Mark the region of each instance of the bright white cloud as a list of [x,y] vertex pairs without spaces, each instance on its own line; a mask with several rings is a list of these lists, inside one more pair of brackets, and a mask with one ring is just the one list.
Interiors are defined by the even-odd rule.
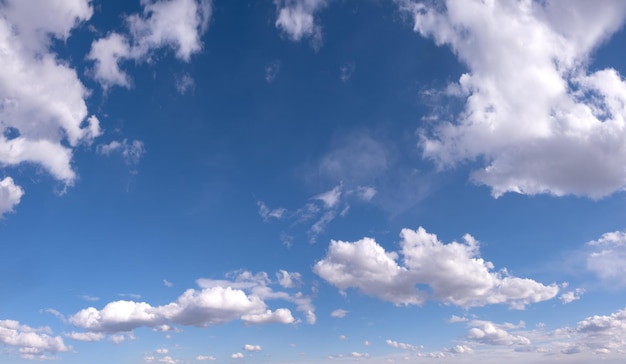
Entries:
[[454,315],[453,315],[447,320],[450,323],[452,323],[465,322],[469,320],[465,317],[462,317]]
[[280,285],[284,288],[294,288],[300,286],[302,283],[302,278],[300,273],[296,272],[288,272],[284,270],[280,270],[280,271],[276,273],[277,278]]
[[331,317],[338,318],[343,318],[347,315],[349,311],[342,309],[337,309],[331,312]]
[[[83,144],[89,145],[101,133],[98,119],[94,115],[89,118],[85,102],[88,92],[78,78],[76,71],[70,67],[51,50],[52,39],[65,40],[70,36],[73,29],[92,16],[92,8],[88,0],[54,1],[41,2],[30,0],[11,0],[0,3],[0,67],[0,167],[31,163],[42,167],[57,180],[70,186],[77,176],[71,164],[74,147]],[[7,212],[7,204],[14,206],[19,191],[13,190],[8,201],[6,196],[0,196],[0,206]],[[6,194],[10,180],[5,180],[1,195]]]
[[235,353],[231,355],[231,358],[234,359],[239,359],[244,358],[244,355],[243,354],[238,352],[239,353]]
[[306,38],[310,38],[312,46],[317,49],[321,46],[322,38],[322,30],[320,25],[316,23],[315,14],[327,5],[327,0],[275,0],[277,11],[277,18],[275,23],[276,27],[282,30],[291,40],[296,41]]
[[[363,293],[400,305],[421,304],[428,298],[464,307],[484,306],[490,304],[508,304],[511,308],[522,309],[528,304],[547,300],[555,297],[559,289],[555,284],[547,286],[530,279],[524,279],[511,276],[505,270],[493,271],[493,264],[479,257],[479,244],[473,237],[465,234],[463,243],[453,242],[446,245],[421,227],[417,230],[403,229],[400,242],[403,265],[397,263],[400,254],[393,252],[387,252],[370,237],[353,243],[338,241],[331,241],[326,257],[315,264],[314,272],[331,284],[342,290],[349,288],[356,288]],[[431,291],[430,297],[416,288],[418,284],[428,285]]]
[[473,172],[471,178],[476,182],[491,187],[493,196],[497,197],[507,192],[530,194],[548,193],[559,196],[570,194],[600,198],[623,189],[626,185],[626,127],[625,120],[626,84],[614,69],[588,70],[591,52],[622,26],[626,13],[626,3],[618,1],[604,1],[591,4],[585,1],[560,2],[556,1],[480,1],[448,0],[441,6],[407,0],[397,2],[414,17],[414,30],[423,36],[431,38],[439,45],[448,45],[468,70],[450,90],[466,100],[465,109],[453,119],[433,125],[431,130],[424,130],[420,144],[424,157],[433,160],[441,169],[466,161],[485,161],[486,166]]
[[19,352],[23,357],[36,359],[45,357],[46,353],[54,354],[60,352],[66,352],[73,349],[65,344],[60,336],[51,336],[51,331],[49,327],[35,328],[20,324],[18,321],[10,320],[0,320],[0,343],[5,345],[17,347]]
[[78,341],[80,341],[93,342],[100,341],[106,337],[103,333],[85,332],[76,332],[72,331],[72,332],[65,334],[65,337]]
[[530,345],[530,340],[526,337],[519,335],[515,335],[507,331],[508,326],[497,325],[489,321],[473,320],[470,325],[472,326],[466,337],[470,341],[488,345],[502,345],[506,346],[517,345]]
[[11,177],[6,177],[0,181],[0,218],[7,213],[13,212],[14,207],[19,204],[21,198],[24,194],[24,190],[19,186],[16,185]]
[[198,361],[213,361],[218,360],[215,357],[211,356],[200,355],[196,357],[197,362]]
[[323,202],[326,208],[331,208],[335,207],[340,200],[342,192],[342,185],[337,185],[333,189],[315,196],[312,198]]
[[[127,16],[125,20],[128,25],[128,36],[113,32],[106,37],[94,41],[87,59],[94,61],[94,77],[105,90],[113,86],[130,87],[131,82],[127,74],[120,69],[120,63],[126,60],[142,61],[150,57],[153,51],[163,48],[171,48],[180,60],[189,61],[191,56],[202,49],[201,36],[206,32],[212,11],[210,0],[160,0],[156,1],[142,0],[143,14],[134,14]],[[184,90],[188,88],[190,79],[188,80]]]
[[[274,291],[268,286],[270,282],[266,273],[252,274],[244,271],[238,274],[234,281],[201,279],[197,281],[201,290],[188,289],[173,302],[160,306],[153,306],[147,303],[122,300],[108,303],[100,310],[93,307],[86,308],[69,317],[68,321],[76,327],[84,329],[88,333],[128,333],[139,327],[148,327],[161,331],[173,331],[172,325],[182,325],[202,327],[220,324],[239,319],[248,324],[288,324],[296,322],[289,309],[283,308],[269,310],[265,300],[282,300],[295,304],[297,309],[305,314],[309,323],[315,323],[314,308],[310,299],[300,293],[292,294]],[[79,337],[79,334],[72,334],[73,338]]]
[[626,267],[624,263],[626,260],[626,232],[615,231],[603,234],[601,238],[597,240],[591,241],[586,244],[591,251],[587,257],[586,263],[588,269],[596,274],[603,280],[610,284],[616,284],[620,286],[626,286]]
[[256,352],[261,351],[261,347],[262,346],[258,345],[245,344],[243,348],[243,350],[251,352]]

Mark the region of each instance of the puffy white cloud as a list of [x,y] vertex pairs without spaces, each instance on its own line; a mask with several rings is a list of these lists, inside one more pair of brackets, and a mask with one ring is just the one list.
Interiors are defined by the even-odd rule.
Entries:
[[60,352],[66,352],[71,350],[71,347],[65,345],[61,336],[51,336],[51,331],[48,327],[34,328],[21,324],[17,321],[11,320],[0,320],[0,343],[5,345],[17,347],[20,354],[27,358],[43,358],[47,352],[53,354]]
[[171,48],[175,51],[176,57],[184,61],[189,61],[192,54],[199,52],[202,48],[201,36],[206,32],[212,11],[210,0],[142,0],[143,13],[128,15],[125,20],[128,25],[128,36],[113,32],[106,37],[94,41],[87,59],[94,61],[94,78],[106,89],[112,86],[130,87],[131,82],[127,74],[120,69],[120,63],[126,60],[144,60],[155,50],[167,47]]
[[342,309],[337,309],[331,312],[331,317],[338,318],[342,318],[346,316],[349,311]]
[[626,261],[626,232],[615,231],[603,234],[600,239],[588,242],[586,245],[591,251],[587,257],[586,264],[588,269],[596,274],[603,280],[611,284],[616,284],[620,286],[626,286],[626,267],[623,262]]
[[431,299],[464,307],[483,306],[489,304],[508,304],[511,308],[522,309],[528,304],[543,301],[555,297],[559,289],[555,284],[547,286],[530,279],[524,279],[511,276],[505,270],[493,271],[493,264],[479,257],[479,244],[473,237],[465,234],[463,243],[453,242],[446,245],[421,227],[417,230],[403,229],[400,242],[403,265],[397,263],[400,254],[393,252],[387,252],[371,238],[365,238],[354,243],[338,241],[331,241],[326,257],[315,264],[314,272],[339,289],[356,288],[361,292],[399,305],[422,304],[427,297],[426,292],[417,291],[416,285],[424,284],[429,286]]
[[276,273],[277,278],[280,285],[285,288],[294,288],[300,286],[302,283],[302,278],[300,273],[296,272],[288,272],[284,270],[280,270],[280,271]]
[[465,317],[461,317],[454,315],[452,315],[447,321],[447,322],[452,323],[465,322],[469,320]]
[[386,344],[392,347],[402,349],[414,351],[421,349],[421,347],[405,343],[394,341],[389,339],[385,340]]
[[[238,274],[234,281],[201,279],[197,281],[201,290],[188,289],[173,302],[159,306],[153,306],[148,303],[123,300],[108,303],[100,310],[93,307],[86,308],[69,317],[68,322],[77,327],[84,329],[87,333],[105,333],[109,334],[126,333],[140,327],[149,327],[159,331],[174,331],[171,325],[184,325],[202,327],[220,324],[239,319],[248,324],[270,324],[275,323],[288,324],[296,322],[289,309],[283,308],[269,310],[265,300],[282,300],[295,304],[297,309],[305,314],[310,324],[315,322],[314,308],[310,299],[300,293],[292,294],[274,291],[267,286],[270,282],[266,273],[262,272],[255,275],[245,271]],[[71,338],[80,338],[82,333],[71,333]]]
[[253,314],[243,315],[241,318],[245,323],[250,324],[262,324],[279,323],[286,324],[293,323],[295,320],[292,315],[290,310],[285,308],[280,308],[274,311],[268,310],[265,312],[257,314]]
[[351,357],[358,358],[365,358],[369,357],[369,355],[368,353],[352,352],[350,354]]
[[[590,53],[622,26],[626,13],[626,2],[606,1],[591,4],[585,1],[560,2],[556,1],[480,1],[448,0],[442,6],[407,0],[397,2],[414,17],[414,30],[423,36],[432,38],[439,45],[448,45],[468,70],[447,92],[466,99],[464,110],[450,120],[443,120],[424,129],[420,144],[425,158],[432,159],[441,169],[466,161],[484,161],[484,167],[474,171],[471,177],[476,183],[489,185],[495,198],[507,192],[530,194],[547,193],[558,196],[570,194],[600,198],[623,189],[626,185],[626,127],[625,120],[626,84],[614,69],[589,71]],[[445,115],[435,115],[434,119],[443,119]]]
[[585,291],[584,289],[578,288],[573,291],[569,291],[559,296],[559,298],[562,302],[563,304],[567,304],[572,302],[581,298]]
[[256,352],[261,351],[261,347],[262,346],[258,345],[245,344],[243,348],[243,350],[251,352]]
[[626,348],[626,342],[623,337],[626,337],[626,308],[609,315],[595,315],[580,321],[575,328],[575,332],[580,335],[577,342],[574,346],[578,348],[585,347],[590,349],[598,353],[619,352],[623,353]]
[[471,341],[489,345],[503,345],[507,346],[516,345],[530,345],[530,340],[526,337],[519,335],[515,335],[505,330],[511,326],[497,325],[489,321],[475,320],[470,323],[472,327],[467,334],[467,339]]
[[322,40],[322,33],[321,26],[315,22],[315,14],[327,5],[327,0],[275,0],[277,11],[277,19],[275,23],[276,27],[282,30],[291,40],[296,41],[306,38],[310,38],[314,48],[320,48]]
[[232,360],[233,359],[239,359],[244,358],[244,355],[241,353],[238,352],[231,355]]
[[24,190],[19,186],[16,185],[11,177],[6,177],[0,181],[0,218],[6,213],[13,212],[14,207],[20,203],[21,198],[24,194]]
[[[44,4],[31,0],[11,0],[0,3],[0,64],[0,162],[0,166],[13,166],[25,163],[32,163],[42,167],[57,180],[69,186],[75,181],[76,174],[71,165],[73,149],[81,144],[90,144],[101,133],[98,119],[94,116],[89,117],[85,102],[88,92],[78,78],[76,71],[60,60],[51,49],[52,39],[67,40],[73,29],[92,15],[92,8],[88,0],[48,1]],[[8,200],[6,196],[0,196],[0,206],[7,212],[7,204],[14,206],[19,192],[13,189]],[[5,178],[0,195],[5,195],[10,181]]]

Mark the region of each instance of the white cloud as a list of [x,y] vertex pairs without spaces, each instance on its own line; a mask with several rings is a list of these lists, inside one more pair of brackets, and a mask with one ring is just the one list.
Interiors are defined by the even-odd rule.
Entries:
[[340,77],[341,81],[345,83],[345,82],[349,81],[353,74],[355,69],[355,64],[352,62],[346,64],[340,68]]
[[331,208],[335,207],[340,200],[342,192],[342,185],[337,185],[333,189],[315,196],[313,198],[314,200],[318,200],[323,202],[326,208]]
[[485,166],[473,172],[471,177],[475,182],[489,186],[495,198],[507,192],[527,194],[547,193],[558,196],[570,194],[599,198],[626,188],[626,134],[625,121],[626,84],[614,69],[589,71],[590,54],[622,26],[626,13],[626,3],[618,1],[597,2],[575,1],[565,3],[553,1],[474,1],[448,0],[441,6],[407,0],[397,2],[414,17],[414,30],[423,36],[431,38],[439,45],[448,45],[468,70],[458,81],[455,93],[466,100],[465,109],[452,120],[434,125],[431,130],[423,130],[420,144],[425,158],[431,159],[442,169],[466,161],[484,161]]
[[288,272],[284,270],[280,270],[276,274],[279,284],[284,288],[294,288],[300,286],[302,283],[302,278],[300,273],[296,272]]
[[368,353],[352,352],[350,354],[351,357],[358,358],[365,358],[369,357],[369,355]]
[[183,95],[188,92],[193,90],[195,86],[195,82],[191,75],[187,73],[184,73],[181,75],[176,76],[175,83],[176,89],[179,94]]
[[258,345],[245,344],[243,348],[243,350],[251,352],[256,352],[261,351],[261,347],[262,346]]
[[498,325],[488,321],[475,320],[470,323],[472,327],[467,334],[467,339],[473,342],[490,345],[503,345],[507,346],[516,345],[530,345],[530,340],[526,337],[509,333],[506,326]]
[[239,353],[232,354],[231,357],[233,359],[239,359],[244,358],[244,355],[243,354],[238,352]]
[[158,354],[166,354],[170,351],[166,348],[160,348],[154,351]]
[[72,331],[72,332],[64,334],[66,336],[65,337],[78,341],[82,341],[91,342],[100,341],[106,337],[103,333],[85,332],[76,332]]
[[315,22],[315,14],[327,5],[327,0],[275,0],[277,11],[277,19],[275,23],[276,27],[282,30],[291,40],[296,41],[306,38],[310,38],[312,46],[317,50],[321,46],[322,40],[322,33],[321,26]]
[[578,288],[573,291],[569,291],[567,292],[562,294],[559,298],[562,302],[563,304],[567,304],[572,302],[581,298],[585,291],[584,289]]
[[81,295],[80,298],[86,301],[90,301],[92,302],[99,301],[100,299],[99,297],[88,295]]
[[448,320],[449,323],[452,323],[465,322],[469,320],[465,317],[461,317],[454,315],[452,315]]
[[122,156],[124,160],[127,165],[137,165],[140,161],[146,151],[143,142],[138,140],[134,140],[130,142],[126,139],[121,140],[123,141],[113,141],[107,144],[100,144],[97,148],[97,152],[103,155],[108,156],[118,152]]
[[358,186],[356,191],[359,198],[365,201],[370,201],[377,194],[377,190],[375,188],[368,186]]
[[113,32],[106,37],[94,41],[87,59],[94,61],[94,77],[105,90],[112,86],[130,87],[130,79],[120,68],[120,63],[126,60],[140,61],[149,58],[152,51],[163,48],[171,48],[179,60],[190,61],[190,56],[202,50],[201,36],[206,32],[211,14],[211,2],[207,0],[160,0],[156,1],[142,0],[143,14],[131,14],[124,19],[128,25],[128,36]]
[[[92,16],[92,8],[89,1],[85,0],[39,2],[31,0],[11,0],[0,3],[0,64],[0,160],[0,166],[13,166],[25,163],[31,163],[43,167],[52,177],[68,186],[77,178],[71,164],[74,148],[82,144],[89,145],[101,133],[98,119],[94,116],[87,117],[87,107],[85,102],[88,92],[78,78],[76,71],[70,67],[51,50],[53,40],[65,41],[69,38],[73,29]],[[7,212],[7,206],[14,206],[19,191],[13,190],[8,201],[4,195],[0,200],[0,206]],[[6,194],[9,181],[5,177],[3,189]]]
[[626,232],[615,231],[603,234],[600,239],[588,242],[586,245],[591,251],[587,257],[586,264],[588,269],[596,274],[603,280],[610,284],[615,284],[621,286],[626,286],[626,267],[623,262],[626,261]]
[[392,347],[402,349],[414,351],[422,349],[421,348],[421,347],[405,343],[395,341],[388,339],[387,338],[386,343],[386,344]]
[[35,328],[20,324],[18,321],[10,320],[0,320],[0,343],[5,345],[17,347],[20,353],[27,358],[43,358],[47,352],[53,354],[60,352],[66,352],[71,350],[72,348],[64,344],[63,339],[59,336],[51,337],[51,331],[49,327]]
[[[511,308],[522,309],[528,304],[547,300],[555,297],[559,289],[555,284],[547,286],[530,279],[524,279],[511,276],[505,270],[493,271],[493,264],[479,257],[479,244],[474,238],[466,234],[463,243],[454,242],[445,244],[438,240],[436,235],[428,233],[421,227],[417,230],[403,229],[400,242],[403,265],[398,265],[399,254],[395,252],[387,252],[371,238],[365,238],[354,243],[338,241],[331,241],[326,257],[315,264],[314,272],[331,284],[343,291],[348,288],[356,288],[362,293],[388,301],[398,305],[421,304],[428,298],[463,307],[483,306],[489,304],[508,304]],[[417,284],[427,284],[431,290],[430,297],[416,288]]]
[[165,279],[163,279],[163,283],[166,287],[170,288],[168,287],[173,287],[174,284],[171,282]]
[[196,357],[197,362],[198,361],[213,361],[218,360],[215,357],[211,356],[200,355]]
[[6,177],[0,181],[0,218],[7,213],[13,212],[14,207],[19,204],[21,199],[24,194],[24,190],[19,186],[16,185],[11,177]]
[[331,317],[338,318],[343,318],[346,316],[349,311],[342,309],[337,309],[331,312]]
[[269,65],[265,67],[265,78],[266,82],[271,83],[273,82],[280,71],[281,65],[282,64],[278,61],[274,61],[269,64]]
[[274,323],[289,324],[296,321],[288,308],[280,308],[273,310],[268,309],[265,300],[282,300],[295,304],[297,309],[305,314],[309,323],[314,323],[315,319],[314,308],[310,299],[299,293],[292,295],[285,292],[277,292],[268,287],[269,280],[266,273],[252,274],[244,271],[238,274],[234,281],[201,279],[197,281],[201,290],[188,289],[173,302],[160,306],[153,306],[147,303],[122,300],[108,303],[100,310],[93,307],[86,308],[69,317],[68,322],[91,333],[128,333],[139,327],[148,327],[161,331],[173,331],[172,325],[184,325],[202,327],[219,324],[239,319],[248,324],[270,324]]

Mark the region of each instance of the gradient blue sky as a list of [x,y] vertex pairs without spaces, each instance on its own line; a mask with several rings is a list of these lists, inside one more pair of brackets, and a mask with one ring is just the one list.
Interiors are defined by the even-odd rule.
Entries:
[[361,361],[365,363],[622,363],[626,358],[626,90],[624,58],[626,3],[622,1],[372,1],[300,0],[251,1],[195,0],[71,1],[4,0],[0,6],[0,257],[0,363],[23,363],[47,358],[65,363],[320,363]]

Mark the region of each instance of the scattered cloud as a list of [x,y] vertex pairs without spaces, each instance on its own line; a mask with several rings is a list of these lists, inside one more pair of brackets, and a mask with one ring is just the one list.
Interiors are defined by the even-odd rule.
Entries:
[[422,347],[395,341],[388,339],[387,338],[386,343],[386,344],[392,347],[402,349],[414,351],[422,349],[420,348]]
[[[403,265],[397,263],[400,254],[393,252],[388,252],[371,238],[365,238],[353,243],[332,240],[326,257],[315,264],[314,272],[329,283],[343,291],[349,288],[356,288],[361,292],[400,305],[422,304],[428,298],[463,307],[472,307],[493,304],[507,304],[514,309],[522,309],[529,304],[554,298],[560,288],[555,284],[546,286],[533,280],[513,277],[505,270],[493,271],[495,265],[479,257],[479,244],[473,237],[467,234],[463,237],[464,243],[453,242],[446,245],[438,240],[436,235],[428,233],[421,227],[417,230],[403,229],[400,242]],[[430,294],[417,290],[416,285],[429,285]]]
[[86,301],[95,302],[95,301],[99,301],[100,299],[99,297],[88,295],[81,295],[80,298]]
[[337,309],[331,312],[331,317],[338,318],[343,318],[347,315],[349,311],[342,309]]
[[569,291],[562,294],[559,298],[562,302],[563,304],[567,304],[580,299],[586,290],[582,289],[583,288],[578,288],[573,291]]
[[302,283],[302,277],[300,273],[296,272],[288,272],[284,270],[280,270],[276,274],[277,279],[279,284],[284,288],[294,288],[299,287]]
[[369,356],[369,354],[368,353],[352,352],[350,354],[351,357],[356,358],[368,358]]
[[465,161],[477,161],[486,165],[472,173],[471,180],[489,186],[495,198],[509,192],[533,195],[543,193],[559,196],[570,194],[598,199],[624,189],[626,185],[626,170],[622,167],[626,162],[626,129],[624,125],[626,94],[626,84],[614,68],[591,71],[589,67],[591,52],[620,28],[626,15],[626,2],[604,2],[592,5],[586,2],[523,1],[465,2],[449,0],[442,5],[406,0],[397,3],[414,18],[414,32],[434,40],[436,44],[449,46],[468,71],[461,76],[455,88],[466,106],[453,120],[432,125],[422,131],[420,145],[424,157],[433,161],[441,168],[447,168]]
[[245,344],[243,348],[243,350],[250,352],[256,352],[261,351],[261,347],[262,346],[258,345]]
[[171,282],[165,279],[163,279],[163,284],[167,287],[169,288],[174,286],[175,285]]
[[193,90],[195,86],[195,82],[194,80],[189,73],[184,73],[177,76],[176,75],[175,81],[175,85],[176,89],[179,94],[183,95],[190,91],[194,91]]
[[[104,37],[93,42],[87,59],[94,62],[93,77],[106,90],[113,86],[130,87],[131,83],[129,76],[120,69],[120,64],[126,60],[144,61],[150,58],[152,51],[164,48],[170,48],[174,51],[177,58],[186,62],[190,60],[190,56],[202,50],[201,36],[206,32],[211,15],[211,2],[207,0],[159,0],[155,1],[142,1],[143,10],[142,14],[133,14],[126,16],[125,21],[128,26],[128,35],[113,32]],[[189,88],[187,84],[185,91]]]
[[345,83],[345,82],[349,81],[353,74],[355,70],[355,64],[354,62],[350,62],[340,67],[340,77],[341,81]]
[[126,138],[121,141],[113,141],[107,144],[100,144],[97,148],[97,152],[102,155],[109,156],[118,153],[122,156],[126,164],[130,166],[136,166],[146,152],[143,141],[135,140],[129,142]]
[[80,341],[91,342],[95,342],[103,340],[106,336],[102,333],[86,332],[76,332],[72,331],[72,332],[64,334],[64,336],[73,340]]
[[231,355],[232,360],[233,359],[240,359],[244,358],[244,355],[241,353],[238,352]]
[[196,357],[196,361],[215,361],[218,360],[214,357],[212,356],[200,355]]
[[46,353],[53,354],[70,351],[72,348],[65,345],[61,336],[51,336],[51,330],[47,327],[34,328],[21,324],[17,321],[11,320],[0,320],[0,343],[5,345],[17,347],[20,354],[27,359],[44,359]]
[[326,0],[275,0],[277,11],[277,18],[274,26],[280,29],[293,41],[299,41],[306,38],[310,39],[312,47],[317,50],[322,46],[322,28],[316,21],[315,14],[328,5]]
[[453,315],[447,320],[450,323],[452,323],[465,322],[469,320],[465,317],[461,317],[454,315]]
[[259,214],[263,219],[264,221],[268,221],[272,219],[282,219],[285,215],[287,211],[285,208],[270,209],[265,203],[261,201],[257,201],[257,203],[259,210]]
[[488,321],[475,320],[471,322],[471,328],[467,335],[467,339],[473,342],[490,345],[503,345],[507,346],[516,345],[530,345],[530,340],[526,337],[509,333],[507,330],[511,328],[510,326],[502,325],[497,325]]

